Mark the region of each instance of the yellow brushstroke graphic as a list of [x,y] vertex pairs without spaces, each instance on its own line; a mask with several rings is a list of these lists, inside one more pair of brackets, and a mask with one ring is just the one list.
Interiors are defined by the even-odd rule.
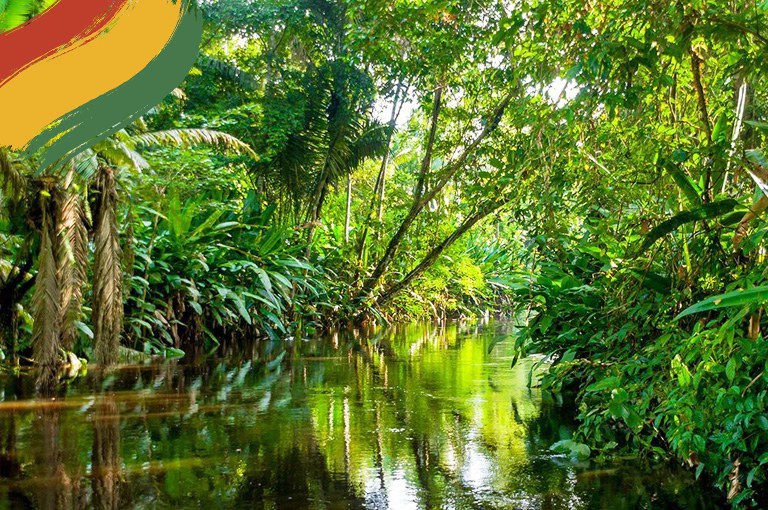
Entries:
[[[121,10],[113,23],[88,40],[75,45],[66,51],[37,62],[0,87],[0,103],[3,107],[3,117],[14,122],[0,122],[0,142],[16,149],[22,149],[37,135],[53,122],[91,100],[113,90],[133,77],[161,52],[174,33],[183,14],[181,2],[174,3],[167,0],[131,0]],[[29,109],[27,105],[35,103],[37,108]]]

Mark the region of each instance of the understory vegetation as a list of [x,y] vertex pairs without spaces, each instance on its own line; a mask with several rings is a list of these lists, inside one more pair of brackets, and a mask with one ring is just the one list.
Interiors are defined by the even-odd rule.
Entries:
[[768,504],[768,351],[763,304],[768,298],[765,211],[768,207],[768,161],[764,152],[768,131],[766,2],[683,1],[519,2],[432,0],[213,0],[199,5],[207,20],[200,56],[183,84],[137,122],[63,164],[40,172],[36,156],[0,151],[0,338],[7,367],[35,364],[51,376],[86,359],[99,364],[115,364],[126,348],[153,355],[178,356],[191,347],[211,348],[245,339],[294,340],[334,327],[425,318],[446,319],[505,316],[516,321],[518,356],[541,352],[551,366],[541,383],[547,390],[575,394],[581,425],[575,438],[599,456],[630,453],[682,463],[724,492],[736,508]]

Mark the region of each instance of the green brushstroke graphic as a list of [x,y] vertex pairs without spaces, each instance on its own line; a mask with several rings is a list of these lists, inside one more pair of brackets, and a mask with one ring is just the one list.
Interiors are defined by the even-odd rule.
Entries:
[[122,85],[63,116],[31,141],[25,152],[28,156],[42,150],[42,158],[37,170],[40,174],[49,167],[60,167],[77,154],[110,136],[135,120],[164,99],[185,77],[197,58],[203,30],[202,14],[197,9],[188,9],[183,15],[173,36],[160,53],[138,74]]

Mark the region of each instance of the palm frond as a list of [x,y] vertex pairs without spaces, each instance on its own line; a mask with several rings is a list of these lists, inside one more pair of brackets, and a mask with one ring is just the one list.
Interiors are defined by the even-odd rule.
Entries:
[[98,158],[94,149],[87,149],[73,158],[72,162],[75,172],[82,180],[86,181],[92,178],[98,170]]
[[56,203],[58,220],[56,241],[57,257],[57,275],[60,293],[60,306],[59,310],[61,333],[61,345],[66,350],[72,350],[77,333],[76,322],[80,319],[82,310],[83,288],[86,281],[86,267],[88,262],[86,222],[80,195],[71,189],[65,189],[58,194]]
[[21,25],[28,21],[38,9],[37,0],[6,0],[4,9],[0,10],[0,33],[8,31]]
[[53,187],[44,187],[39,195],[40,205],[42,213],[41,220],[41,227],[40,252],[38,260],[38,270],[32,304],[34,319],[32,337],[33,355],[36,363],[42,367],[41,380],[49,380],[55,374],[59,350],[59,289],[57,277],[56,263],[54,218],[51,212]]
[[253,90],[258,88],[260,84],[258,79],[254,75],[242,70],[235,65],[225,61],[201,54],[198,59],[198,65],[204,70],[209,71],[223,79],[234,83],[246,89]]
[[258,162],[259,157],[248,144],[229,134],[219,131],[207,129],[174,129],[133,135],[130,142],[136,146],[152,147],[165,146],[171,146],[183,148],[190,148],[203,145],[248,155]]
[[365,127],[360,135],[350,143],[350,157],[348,163],[349,168],[353,170],[360,166],[363,162],[369,159],[383,156],[388,147],[389,136],[391,131],[390,126],[377,121],[373,121]]
[[0,149],[0,178],[2,181],[2,191],[6,198],[17,199],[21,197],[26,191],[27,183],[26,178],[22,171],[20,166],[14,163],[8,150],[6,149]]
[[94,337],[94,353],[96,361],[101,364],[110,365],[117,361],[123,317],[121,251],[118,235],[116,214],[117,198],[116,178],[114,169],[103,165],[98,170],[95,183],[96,203],[94,210],[94,242],[93,291],[92,314]]

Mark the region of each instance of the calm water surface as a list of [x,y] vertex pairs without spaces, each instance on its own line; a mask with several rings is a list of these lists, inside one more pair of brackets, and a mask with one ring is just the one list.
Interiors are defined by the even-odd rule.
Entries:
[[512,345],[504,326],[471,327],[416,325],[366,334],[345,333],[292,345],[285,354],[283,346],[262,344],[240,353],[225,352],[206,359],[169,362],[159,365],[121,367],[108,374],[91,373],[68,384],[58,399],[35,400],[33,380],[22,378],[0,380],[0,508],[68,509],[73,508],[390,508],[396,510],[414,508],[626,509],[643,508],[720,508],[719,502],[686,472],[627,461],[610,464],[575,463],[551,453],[548,445],[571,434],[574,410],[551,403],[527,383],[531,360],[510,369]]

